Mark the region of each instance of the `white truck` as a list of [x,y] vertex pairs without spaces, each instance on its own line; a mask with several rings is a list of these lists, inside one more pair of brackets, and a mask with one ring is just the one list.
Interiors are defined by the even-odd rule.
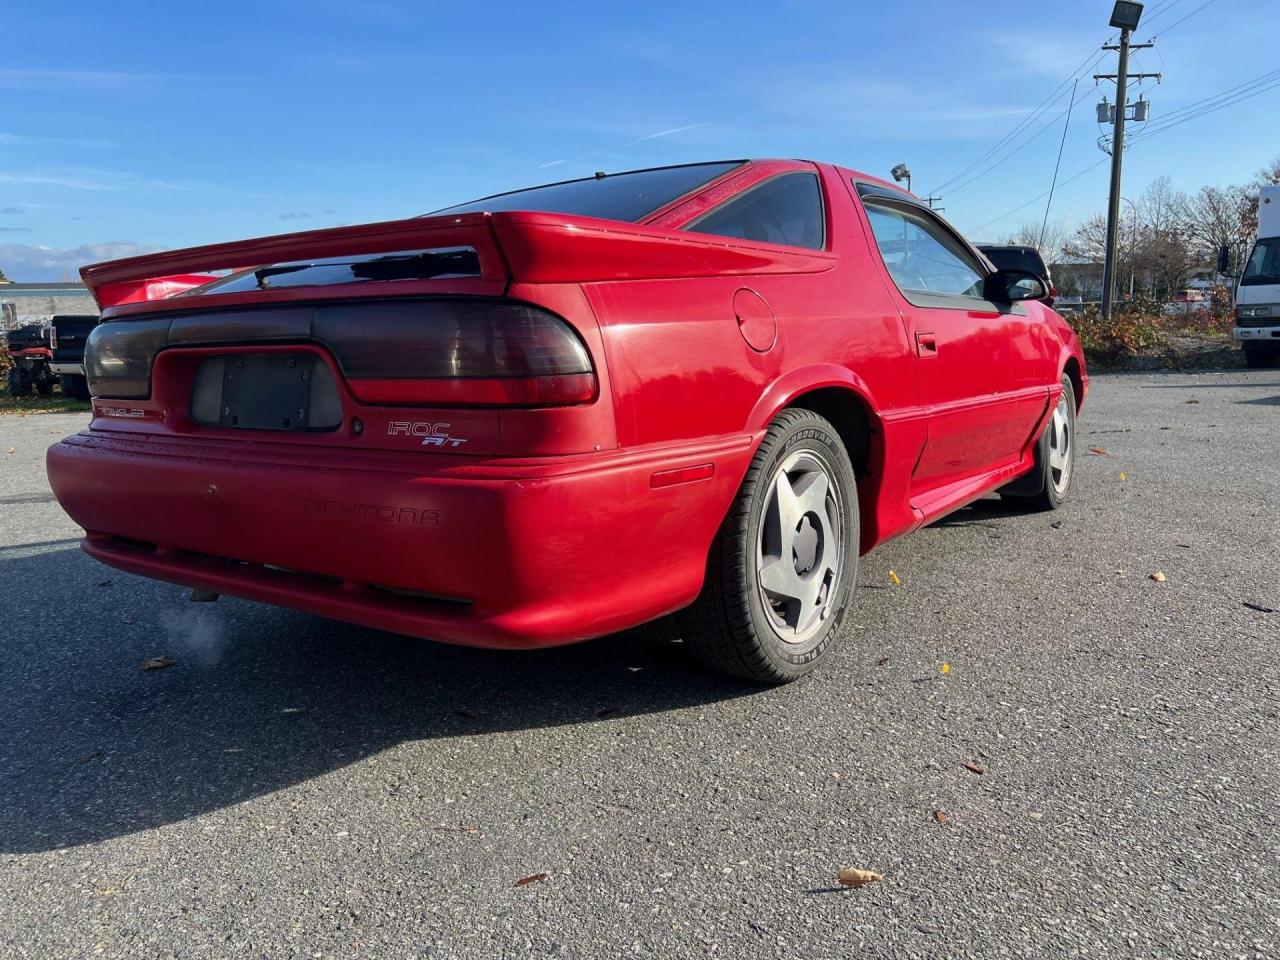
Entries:
[[1236,319],[1232,337],[1241,342],[1248,367],[1270,367],[1280,359],[1280,185],[1263,186],[1260,192],[1258,219],[1258,236],[1245,264],[1236,292]]

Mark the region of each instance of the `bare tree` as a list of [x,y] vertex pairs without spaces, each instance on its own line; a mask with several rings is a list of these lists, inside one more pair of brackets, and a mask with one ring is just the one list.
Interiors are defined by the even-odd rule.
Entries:
[[1255,187],[1280,184],[1280,156],[1278,156],[1266,166],[1258,171],[1254,183]]
[[1028,246],[1038,249],[1046,263],[1052,263],[1061,259],[1069,234],[1061,220],[1045,224],[1042,236],[1041,223],[1027,223],[1008,233],[1003,242],[1011,245]]
[[1236,185],[1224,189],[1210,186],[1203,187],[1194,196],[1187,199],[1184,217],[1187,233],[1198,256],[1205,261],[1215,261],[1220,247],[1227,246],[1236,257],[1253,237],[1256,231],[1257,195],[1247,187]]

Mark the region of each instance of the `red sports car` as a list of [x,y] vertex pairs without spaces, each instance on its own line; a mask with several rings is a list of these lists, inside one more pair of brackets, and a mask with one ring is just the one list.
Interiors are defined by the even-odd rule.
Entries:
[[[88,266],[81,272],[106,311],[86,351],[94,411],[90,428],[51,447],[47,470],[57,499],[85,530],[84,550],[106,563],[134,573],[431,639],[490,647],[527,648],[581,641],[681,611],[685,641],[713,666],[759,681],[786,682],[809,671],[836,646],[854,589],[858,555],[995,490],[1052,510],[1069,494],[1075,453],[1074,422],[1089,383],[1080,346],[1068,324],[1038,300],[1048,293],[1035,275],[998,271],[936,212],[893,184],[837,166],[789,159],[692,164],[597,176],[502,194],[416,218],[188,249]],[[141,283],[178,273],[234,271],[186,293],[140,303],[117,302]]]

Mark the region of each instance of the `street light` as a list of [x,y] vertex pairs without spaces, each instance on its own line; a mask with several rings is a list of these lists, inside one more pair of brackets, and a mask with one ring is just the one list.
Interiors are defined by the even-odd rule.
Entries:
[[896,182],[907,181],[907,191],[911,192],[911,172],[905,163],[900,163],[892,168],[891,174]]
[[1129,2],[1129,0],[1118,0],[1115,4],[1110,22],[1110,26],[1117,29],[1133,31],[1137,28],[1143,9],[1143,4],[1138,2]]

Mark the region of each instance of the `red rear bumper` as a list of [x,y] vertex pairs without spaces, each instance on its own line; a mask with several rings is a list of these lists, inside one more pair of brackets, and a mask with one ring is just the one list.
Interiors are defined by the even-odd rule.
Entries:
[[[430,455],[347,450],[95,431],[72,436],[50,448],[46,459],[52,489],[65,509],[88,532],[83,548],[99,560],[134,573],[431,639],[481,646],[517,648],[569,643],[633,626],[688,604],[701,588],[707,550],[751,456],[752,437],[737,437],[714,445],[537,461],[474,461]],[[653,474],[714,463],[713,477],[666,485]]]

